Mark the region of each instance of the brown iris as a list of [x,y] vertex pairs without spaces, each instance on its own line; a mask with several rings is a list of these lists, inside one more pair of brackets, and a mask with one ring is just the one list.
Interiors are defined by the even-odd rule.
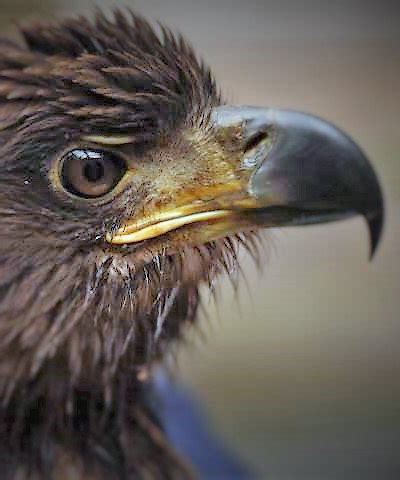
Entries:
[[74,149],[65,155],[62,162],[61,176],[61,180],[64,187],[69,193],[84,198],[98,198],[112,191],[125,174],[127,168],[123,159],[114,153],[107,151],[83,149]]

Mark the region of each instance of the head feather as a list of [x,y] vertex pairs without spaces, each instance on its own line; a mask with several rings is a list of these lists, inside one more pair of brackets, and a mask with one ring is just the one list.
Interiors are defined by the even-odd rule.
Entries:
[[175,130],[182,124],[188,125],[201,123],[214,105],[220,102],[215,84],[209,69],[198,60],[190,45],[181,37],[177,37],[164,27],[160,27],[159,35],[148,22],[138,15],[131,13],[126,17],[121,10],[116,10],[111,20],[98,11],[93,21],[80,17],[52,25],[37,24],[22,29],[25,45],[19,46],[7,41],[2,42],[0,52],[0,103],[21,101],[39,103],[45,99],[52,114],[64,115],[80,121],[81,128],[88,134],[101,133],[130,134],[135,142],[148,141]]

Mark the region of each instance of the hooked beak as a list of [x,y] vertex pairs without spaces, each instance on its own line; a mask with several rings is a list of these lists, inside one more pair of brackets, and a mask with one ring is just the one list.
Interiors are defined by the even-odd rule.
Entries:
[[[360,148],[342,131],[328,122],[314,116],[294,111],[244,107],[220,106],[213,111],[214,132],[220,141],[229,143],[239,135],[245,146],[224,161],[234,169],[229,173],[221,171],[218,157],[213,160],[215,166],[207,170],[209,186],[184,185],[176,192],[174,201],[139,218],[131,218],[116,232],[107,234],[107,242],[114,244],[129,244],[157,238],[173,232],[175,241],[188,227],[194,227],[191,238],[194,243],[205,242],[240,231],[257,227],[268,227],[322,223],[361,214],[365,219],[369,228],[371,258],[375,251],[381,236],[384,217],[384,207],[381,189],[373,168]],[[188,242],[188,236],[182,235],[184,242]],[[200,229],[194,224],[202,224]]]
[[245,159],[247,166],[252,169],[248,185],[248,197],[254,202],[257,225],[299,225],[321,223],[361,214],[365,219],[369,229],[371,258],[374,253],[381,237],[384,218],[384,207],[381,189],[376,175],[366,156],[350,137],[327,121],[301,112],[250,107],[235,107],[223,106],[217,108],[214,113],[215,122],[222,129],[242,124],[245,137],[256,142],[252,150]]

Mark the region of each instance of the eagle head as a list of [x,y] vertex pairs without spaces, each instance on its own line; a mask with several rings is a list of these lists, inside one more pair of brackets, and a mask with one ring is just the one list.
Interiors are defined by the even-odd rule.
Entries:
[[364,154],[348,136],[326,121],[300,112],[226,105],[208,68],[199,60],[188,43],[162,26],[157,31],[140,16],[117,10],[111,19],[98,12],[94,20],[76,18],[49,25],[36,24],[22,30],[23,42],[0,41],[0,388],[4,398],[10,398],[18,386],[49,385],[48,379],[68,378],[68,388],[54,389],[61,398],[70,387],[98,388],[107,393],[124,378],[137,376],[164,355],[196,317],[201,283],[211,284],[218,274],[235,266],[238,245],[248,245],[261,228],[322,222],[358,214],[365,216],[370,230],[372,251],[379,240],[384,208],[379,183]]

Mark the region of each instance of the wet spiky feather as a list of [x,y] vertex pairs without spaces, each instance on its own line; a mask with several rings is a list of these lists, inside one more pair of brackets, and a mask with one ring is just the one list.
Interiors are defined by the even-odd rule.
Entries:
[[[193,472],[172,450],[162,432],[153,409],[148,406],[149,388],[144,379],[157,361],[162,359],[195,319],[199,303],[199,284],[212,284],[219,273],[233,270],[239,244],[247,245],[250,233],[197,245],[181,245],[177,248],[159,248],[157,242],[116,251],[104,242],[105,229],[116,229],[133,211],[122,194],[111,204],[79,207],[53,189],[49,181],[53,161],[67,146],[79,143],[84,135],[127,135],[137,156],[162,148],[167,160],[191,151],[186,140],[178,140],[182,131],[195,128],[202,132],[206,144],[211,109],[221,101],[209,69],[202,64],[185,41],[161,26],[159,34],[141,17],[117,10],[111,20],[98,11],[93,22],[83,17],[49,25],[36,24],[22,29],[23,42],[0,41],[0,438],[5,439],[0,446],[3,479],[62,479],[189,478]],[[141,188],[126,193],[146,205],[154,205],[158,200]],[[148,162],[157,162],[162,155],[149,153]],[[198,147],[192,155],[199,155]]]
[[[62,116],[62,122],[81,120],[80,126],[85,132],[102,131],[121,133],[129,132],[137,143],[154,140],[160,135],[174,132],[181,124],[206,121],[211,107],[220,101],[209,69],[199,62],[191,48],[182,37],[176,38],[168,29],[161,27],[160,37],[145,20],[134,14],[127,15],[117,10],[112,21],[99,12],[94,23],[84,18],[68,20],[54,26],[38,25],[23,29],[26,46],[21,47],[5,41],[1,44],[0,61],[0,98],[21,105],[21,101],[35,103],[37,118]],[[25,117],[26,102],[20,116]],[[37,106],[44,108],[43,112],[37,111]]]

